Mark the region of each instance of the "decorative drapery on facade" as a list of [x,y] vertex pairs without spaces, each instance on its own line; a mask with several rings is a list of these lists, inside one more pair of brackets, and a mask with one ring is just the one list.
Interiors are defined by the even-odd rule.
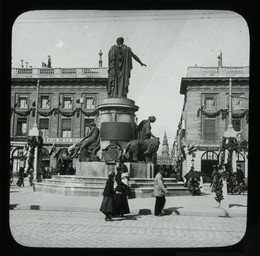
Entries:
[[[207,111],[204,110],[204,106],[200,107],[197,112],[197,117],[201,116],[199,115],[201,114],[206,116],[210,118],[213,118],[219,116],[221,113],[222,120],[226,118],[227,117],[229,113],[228,114],[228,109],[221,109],[215,112],[209,111],[211,112]],[[235,118],[242,118],[246,116],[246,120],[248,124],[249,120],[249,110],[246,109],[240,113],[232,113],[232,117]]]
[[[55,115],[59,114],[65,117],[71,117],[76,115],[77,119],[80,115],[80,113],[81,113],[86,116],[94,116],[98,114],[98,110],[95,110],[91,112],[87,112],[82,110],[81,108],[77,108],[74,110],[69,112],[67,111],[62,111],[58,108],[53,108],[53,109],[47,112],[45,111],[38,111],[38,115],[46,117],[54,114]],[[16,114],[20,116],[27,116],[31,114],[32,112],[32,116],[35,116],[35,108],[30,108],[29,110],[23,111],[19,111],[14,108],[11,108],[11,114],[15,113]]]

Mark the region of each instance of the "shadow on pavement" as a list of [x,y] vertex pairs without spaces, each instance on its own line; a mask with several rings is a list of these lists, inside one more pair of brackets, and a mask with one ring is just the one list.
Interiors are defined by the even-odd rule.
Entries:
[[164,215],[170,215],[174,212],[176,215],[180,215],[180,212],[177,210],[184,207],[171,207],[169,208],[164,209]]
[[141,217],[141,216],[137,214],[132,214],[134,215],[126,215],[123,217],[112,217],[112,220],[110,221],[117,221],[132,220],[136,220]]
[[247,205],[237,204],[229,204],[229,206],[230,208],[236,206],[243,207],[247,207]]
[[152,213],[150,209],[139,209],[139,211],[138,215],[151,215]]

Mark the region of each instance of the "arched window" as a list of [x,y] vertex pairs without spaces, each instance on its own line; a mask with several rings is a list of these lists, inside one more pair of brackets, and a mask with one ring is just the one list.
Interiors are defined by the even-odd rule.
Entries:
[[201,160],[218,160],[218,156],[217,153],[216,153],[213,151],[208,151],[206,152],[202,155]]
[[238,152],[236,155],[236,161],[239,162],[244,162],[245,160],[245,159],[242,153]]

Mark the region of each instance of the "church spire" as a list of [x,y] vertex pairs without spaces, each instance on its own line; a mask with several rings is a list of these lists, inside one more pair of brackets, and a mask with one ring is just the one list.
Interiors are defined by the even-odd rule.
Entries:
[[165,131],[162,145],[162,153],[165,151],[169,152],[169,148],[167,136]]

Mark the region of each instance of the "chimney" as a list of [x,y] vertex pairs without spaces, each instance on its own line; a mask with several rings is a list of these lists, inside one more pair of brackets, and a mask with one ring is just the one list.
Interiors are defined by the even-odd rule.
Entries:
[[23,62],[23,60],[21,60],[21,67],[23,68],[24,67]]
[[100,51],[99,53],[98,53],[100,57],[99,64],[99,68],[102,68],[102,56],[103,54],[101,50]]
[[24,62],[26,63],[26,68],[28,68],[28,62]]
[[50,68],[51,68],[51,58],[49,54],[48,57],[48,63],[47,67]]
[[220,55],[218,57],[218,67],[222,67],[222,53],[220,50]]

